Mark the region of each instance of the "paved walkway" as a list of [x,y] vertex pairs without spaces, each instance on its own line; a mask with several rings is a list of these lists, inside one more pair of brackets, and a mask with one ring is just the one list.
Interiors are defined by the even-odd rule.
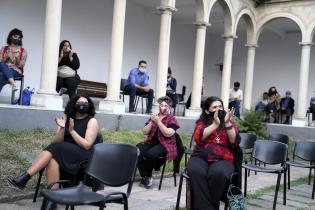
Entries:
[[[153,188],[148,190],[141,187],[139,187],[139,182],[135,182],[129,201],[129,208],[132,210],[173,210],[175,205],[178,187],[174,187],[173,177],[168,178],[164,178],[162,188],[159,192],[157,188],[158,184],[158,179],[155,180]],[[312,186],[306,183],[295,187],[287,191],[287,206],[282,205],[282,189],[280,189],[277,206],[277,209],[290,210],[297,209],[302,210],[315,210],[315,200],[311,199]],[[252,193],[265,187],[275,185],[276,181],[276,175],[272,174],[261,174],[255,175],[252,172],[248,180],[248,190]],[[36,203],[32,203],[32,199],[26,199],[8,203],[0,203],[0,210],[29,210],[40,209],[41,199],[39,199]],[[264,194],[256,199],[250,199],[247,201],[248,205],[248,210],[253,210],[272,209],[272,205],[274,194],[274,192],[269,192]],[[292,168],[291,181],[301,177],[305,177],[309,174],[307,170]],[[114,204],[108,204],[107,209],[115,210],[119,210],[123,209],[122,205]],[[185,187],[184,185],[181,200],[181,206],[185,207]],[[99,208],[83,206],[75,208],[79,210],[93,210]],[[59,209],[63,209],[61,206]],[[222,205],[221,209],[223,209]]]

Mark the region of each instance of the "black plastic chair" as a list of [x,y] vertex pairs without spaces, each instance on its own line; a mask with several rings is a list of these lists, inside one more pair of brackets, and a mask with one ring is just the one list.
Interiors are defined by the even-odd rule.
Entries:
[[113,187],[118,187],[129,184],[128,185],[126,192],[105,192],[101,194],[91,191],[83,184],[76,187],[55,190],[49,189],[42,189],[41,194],[44,198],[41,209],[44,209],[48,200],[60,204],[70,206],[73,210],[75,205],[89,205],[98,206],[102,209],[104,209],[106,203],[120,203],[124,205],[124,209],[128,210],[128,198],[131,192],[132,186],[134,181],[139,151],[134,145],[105,143],[103,144],[97,144],[93,147],[93,151],[86,170],[86,174],[100,181],[105,185]]
[[[83,180],[85,168],[86,168],[88,160],[83,160],[85,161],[80,162],[80,168],[78,173],[74,175],[70,174],[67,173],[62,170],[60,170],[60,180],[66,180],[71,182],[61,182],[62,187],[75,186],[79,184],[79,182]],[[33,202],[36,202],[41,181],[43,173],[45,169],[44,167],[39,173],[38,178],[33,197]],[[93,182],[88,184],[94,188],[93,190],[95,191],[100,188],[99,182],[91,181]],[[97,143],[101,143],[103,142],[103,138],[102,134],[98,133],[96,139],[96,145]]]
[[[243,151],[243,155],[250,155],[251,162],[252,164],[252,158],[251,156],[255,141],[257,140],[257,136],[255,134],[249,133],[239,133],[240,137],[241,137],[241,141],[239,146],[240,146]],[[250,171],[248,171],[248,176],[250,175]],[[247,164],[247,161],[245,161],[245,164]]]
[[[240,147],[236,147],[233,149],[234,165],[235,170],[234,174],[237,174],[237,179],[230,180],[230,185],[231,183],[240,188],[241,188],[242,183],[242,166],[243,156],[243,152]],[[190,177],[188,173],[187,168],[185,168],[181,174],[180,179],[178,191],[176,204],[175,209],[178,210],[179,210],[179,207],[181,194],[183,182],[184,177],[189,183],[190,181]],[[227,199],[225,195],[224,197],[220,199],[225,203],[225,210],[227,210],[228,206]],[[186,192],[186,207],[187,205],[187,194]],[[232,175],[231,178],[233,177]]]
[[289,141],[289,137],[287,135],[278,133],[273,133],[275,134],[269,134],[268,140],[270,140],[283,143],[287,145],[288,145]]
[[[314,168],[315,171],[315,141],[298,141],[300,142],[296,142],[294,149],[292,161],[288,161],[286,162],[288,169],[288,189],[290,189],[290,166],[302,168],[306,168],[310,169],[310,173]],[[296,162],[296,157],[297,157],[302,160],[311,162],[310,163],[310,165],[297,161]],[[312,193],[312,199],[314,199],[315,183],[315,176],[314,179]]]
[[[175,188],[177,185],[176,176],[177,172],[178,174],[180,169],[180,164],[182,157],[184,153],[184,147],[181,139],[179,135],[180,134],[175,133],[176,138],[177,154],[176,158],[173,161],[173,170],[174,184]],[[162,156],[158,158],[163,162],[162,164],[163,166],[160,179],[158,190],[160,190],[162,185],[162,181],[163,181],[166,164],[167,163],[166,156]]]
[[185,96],[186,90],[186,86],[183,86],[182,89],[182,93],[178,94],[180,93],[176,93],[177,101],[174,111],[174,115],[176,115],[176,111],[177,109],[180,105],[184,107],[183,110],[183,115],[184,115],[186,107]]
[[[252,157],[264,163],[271,165],[275,165],[280,164],[280,167],[270,168],[265,168],[252,164],[242,164],[242,167],[245,168],[245,174],[247,174],[247,170],[264,173],[274,173],[278,175],[273,205],[273,209],[276,209],[277,198],[281,179],[281,174],[284,173],[284,184],[283,201],[283,205],[286,205],[286,163],[288,151],[288,146],[285,144],[280,142],[264,140],[257,140],[255,143],[254,148],[252,153]],[[246,198],[247,190],[247,176],[245,176],[244,191],[244,195]]]
[[[24,75],[16,77],[13,79],[16,81],[20,81],[19,97],[19,104],[22,105],[23,90],[24,88]],[[12,90],[11,95],[11,103],[13,103],[15,98],[15,92],[17,92]],[[0,74],[3,74],[1,71]]]

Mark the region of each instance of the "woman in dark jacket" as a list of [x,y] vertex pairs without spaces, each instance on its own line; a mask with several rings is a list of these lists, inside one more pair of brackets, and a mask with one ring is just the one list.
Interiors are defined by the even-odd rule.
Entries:
[[62,95],[64,91],[60,88],[66,88],[69,96],[70,99],[76,92],[77,87],[80,81],[80,77],[77,73],[78,68],[80,67],[80,63],[79,59],[77,55],[72,49],[71,43],[67,40],[63,40],[60,44],[59,49],[58,75],[57,80],[56,91]]
[[236,139],[237,129],[235,124],[231,121],[234,113],[234,109],[226,111],[225,113],[222,100],[218,97],[212,96],[205,100],[202,113],[199,119],[196,123],[194,134],[195,145],[192,156],[189,160],[187,168],[189,173],[194,194],[194,209],[203,210],[219,210],[220,200],[226,191],[231,174],[234,172],[233,157],[233,146],[239,144],[239,139]]

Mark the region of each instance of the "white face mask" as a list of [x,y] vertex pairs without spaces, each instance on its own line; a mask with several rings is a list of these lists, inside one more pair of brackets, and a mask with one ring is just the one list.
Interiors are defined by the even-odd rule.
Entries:
[[143,73],[147,70],[144,68],[139,68],[139,71]]

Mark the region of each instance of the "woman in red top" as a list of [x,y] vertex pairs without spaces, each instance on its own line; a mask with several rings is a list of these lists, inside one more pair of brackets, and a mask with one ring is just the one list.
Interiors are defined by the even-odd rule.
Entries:
[[205,210],[219,209],[220,200],[226,191],[230,175],[234,172],[232,147],[237,144],[236,139],[237,128],[231,120],[234,113],[233,109],[226,112],[224,111],[222,99],[213,96],[206,99],[203,108],[202,113],[199,119],[196,123],[194,134],[194,139],[196,143],[193,154],[188,163],[187,169],[190,176],[194,195],[194,209]]
[[142,132],[148,136],[144,142],[140,142],[137,146],[140,151],[138,166],[139,171],[142,178],[140,184],[146,188],[150,188],[153,183],[152,172],[158,163],[158,157],[166,155],[167,162],[175,159],[177,155],[176,139],[175,134],[176,131],[179,127],[178,123],[175,117],[171,114],[172,100],[167,96],[158,99],[157,101],[159,104],[159,113],[156,115],[152,115],[145,125]]

